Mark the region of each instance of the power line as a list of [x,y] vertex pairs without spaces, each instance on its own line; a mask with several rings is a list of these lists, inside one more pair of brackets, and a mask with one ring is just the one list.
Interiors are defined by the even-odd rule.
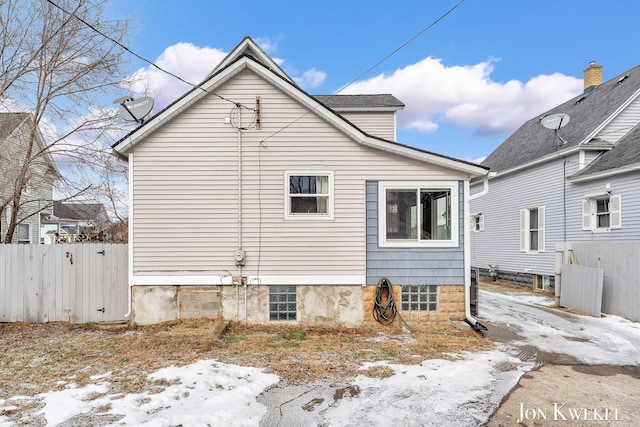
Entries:
[[451,13],[462,4],[465,0],[461,0],[455,5],[442,15],[407,41],[386,56],[382,59],[359,75],[354,79],[338,90],[337,93],[338,93],[353,84],[374,69],[386,61],[402,49],[411,43],[442,20]]
[[153,62],[138,54],[120,42],[114,39],[80,17],[73,13],[69,12],[62,7],[58,5],[51,0],[47,0],[50,4],[66,14],[75,18],[93,31],[115,44],[137,58],[150,65],[160,71],[175,78],[180,81],[194,88],[200,89],[206,93],[214,95],[222,100],[235,104],[237,106],[241,106],[246,109],[254,111],[254,109],[246,106],[217,94],[209,91],[202,87],[202,83],[198,84],[197,85],[186,80],[176,74],[164,69]]
[[[330,99],[359,80],[371,71],[376,68],[415,40],[450,14],[462,4],[465,0],[460,0],[460,1],[434,21],[386,56],[375,64],[367,69],[336,92],[337,93],[325,99]],[[264,142],[285,130],[319,107],[316,106],[291,122],[276,131],[261,141]]]

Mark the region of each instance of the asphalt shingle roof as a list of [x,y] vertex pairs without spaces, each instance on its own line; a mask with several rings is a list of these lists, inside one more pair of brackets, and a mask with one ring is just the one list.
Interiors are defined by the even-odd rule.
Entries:
[[76,220],[97,220],[104,206],[100,203],[70,203],[54,202],[53,209],[53,215],[61,219]]
[[633,165],[640,163],[640,124],[637,124],[634,128],[622,137],[611,150],[605,152],[595,159],[585,168],[571,177],[583,176],[607,171]]
[[[559,147],[563,149],[576,146],[582,142],[600,125],[630,98],[640,87],[640,65],[623,73],[526,122],[508,138],[482,162],[482,165],[490,167],[491,171],[500,172],[532,161],[557,151]],[[540,123],[540,119],[546,115],[563,112],[571,117],[567,125],[558,130],[558,134],[565,140],[566,144],[562,143],[552,130],[543,127]]]
[[314,95],[314,98],[328,107],[336,110],[353,108],[356,109],[379,108],[391,108],[402,109],[406,105],[390,94],[358,94],[354,95]]

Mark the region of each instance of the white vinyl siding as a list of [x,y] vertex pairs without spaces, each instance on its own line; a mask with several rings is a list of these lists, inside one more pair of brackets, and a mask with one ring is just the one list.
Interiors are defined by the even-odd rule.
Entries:
[[[366,267],[365,180],[464,180],[468,175],[368,147],[354,141],[315,114],[303,108],[286,94],[246,70],[214,90],[217,95],[248,105],[255,103],[255,96],[261,96],[261,130],[251,128],[241,132],[242,150],[242,247],[246,252],[245,274],[270,276],[365,276]],[[218,276],[234,270],[233,253],[239,247],[238,182],[238,130],[224,123],[234,105],[211,94],[194,104],[182,114],[171,119],[135,147],[132,187],[133,209],[133,275],[138,276]],[[334,178],[333,221],[290,221],[285,219],[285,188],[282,177],[289,171],[332,171]]]
[[381,138],[394,141],[396,140],[396,135],[395,131],[396,127],[396,112],[338,112],[345,118],[365,132],[371,135]]
[[288,171],[285,175],[285,187],[283,192],[286,194],[285,201],[285,218],[289,220],[333,220],[333,214],[334,197],[333,192],[333,173],[322,171]]
[[623,136],[638,123],[640,116],[640,98],[636,98],[619,114],[609,123],[600,130],[594,138],[598,138],[608,142],[614,143]]

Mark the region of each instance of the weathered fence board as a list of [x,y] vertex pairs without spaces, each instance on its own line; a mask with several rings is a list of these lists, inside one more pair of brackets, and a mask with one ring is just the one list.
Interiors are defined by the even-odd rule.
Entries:
[[73,323],[121,321],[128,310],[127,244],[91,243],[75,243],[52,245],[0,245],[0,322],[14,322],[18,321],[31,322],[66,321]]
[[564,244],[565,248],[573,250],[578,265],[603,269],[602,313],[615,314],[633,321],[640,321],[640,243],[626,243],[607,241],[581,241],[579,242],[568,242]]
[[596,317],[601,317],[601,312],[603,289],[603,270],[599,268],[588,267],[579,265],[564,264],[562,272],[562,292],[560,298],[560,306],[570,308],[592,315]]

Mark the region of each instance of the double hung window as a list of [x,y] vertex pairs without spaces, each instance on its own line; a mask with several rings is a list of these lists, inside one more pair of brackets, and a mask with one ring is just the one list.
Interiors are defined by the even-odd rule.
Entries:
[[288,172],[286,175],[286,219],[333,219],[333,174],[329,172]]
[[616,229],[621,228],[621,195],[612,196],[607,194],[597,196],[584,198],[582,204],[582,229],[594,232],[610,231],[612,229]]
[[520,250],[524,252],[545,252],[545,207],[536,207],[534,208],[522,209],[520,212]]

